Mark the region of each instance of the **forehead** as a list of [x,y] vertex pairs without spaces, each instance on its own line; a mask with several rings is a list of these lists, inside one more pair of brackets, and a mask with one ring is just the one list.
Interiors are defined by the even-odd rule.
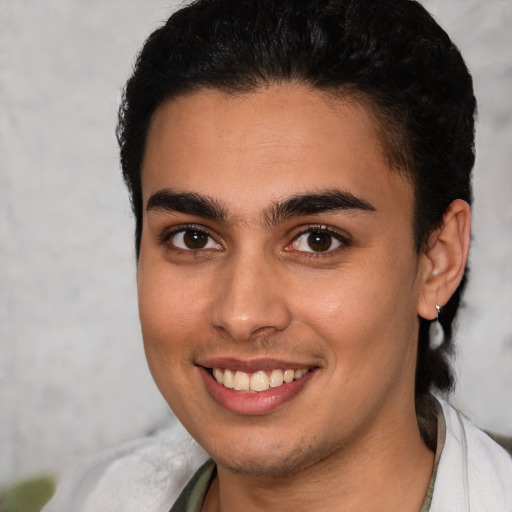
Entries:
[[319,190],[341,189],[371,202],[395,204],[398,198],[405,215],[412,214],[412,188],[403,176],[389,169],[378,134],[378,124],[370,108],[354,101],[334,99],[304,86],[288,85],[271,87],[242,95],[225,94],[216,90],[206,90],[183,96],[161,105],[154,114],[148,135],[142,173],[144,204],[151,195],[165,188],[208,195],[242,210],[265,208],[268,203],[289,196]]

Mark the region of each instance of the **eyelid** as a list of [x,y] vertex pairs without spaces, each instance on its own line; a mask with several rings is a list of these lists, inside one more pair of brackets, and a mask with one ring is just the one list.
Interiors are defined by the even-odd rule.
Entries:
[[[294,234],[292,240],[287,245],[284,250],[287,252],[298,252],[309,257],[318,257],[336,252],[352,244],[351,236],[343,230],[326,224],[311,224],[302,227]],[[327,233],[342,244],[342,247],[321,252],[297,251],[289,248],[297,239],[304,235],[313,232]],[[188,231],[195,231],[202,232],[214,241],[218,246],[223,247],[223,244],[218,241],[218,237],[212,234],[210,229],[200,224],[189,223],[177,225],[163,231],[158,236],[158,242],[163,245],[167,245],[172,237],[180,233]],[[188,252],[200,252],[202,249],[183,249],[174,245],[173,250]]]
[[303,235],[314,232],[319,232],[328,234],[341,243],[341,247],[330,250],[318,252],[312,251],[294,251],[290,250],[286,252],[300,252],[301,254],[305,254],[309,257],[318,257],[334,253],[341,249],[342,250],[352,244],[351,236],[346,232],[330,225],[322,224],[311,224],[300,229],[293,237],[290,243],[285,248],[285,250]]
[[345,231],[330,225],[323,223],[321,224],[312,224],[299,228],[299,231],[295,234],[294,239],[306,233],[313,232],[323,232],[328,233],[334,236],[342,241],[349,243],[351,242],[351,236]]
[[[217,237],[214,236],[208,228],[202,225],[198,224],[181,224],[172,227],[163,231],[162,233],[158,235],[158,240],[159,244],[164,245],[168,244],[172,237],[180,233],[188,231],[195,231],[203,233],[206,235],[218,245],[222,247],[222,244],[218,242]],[[181,250],[185,252],[196,252],[201,251],[201,249],[183,249],[179,247],[175,246],[173,248],[178,251]],[[207,250],[209,249],[202,249]]]

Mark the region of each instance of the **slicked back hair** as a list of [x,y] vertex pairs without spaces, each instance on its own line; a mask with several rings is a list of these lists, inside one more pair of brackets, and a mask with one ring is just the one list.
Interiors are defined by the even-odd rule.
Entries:
[[[429,235],[441,226],[444,213],[453,200],[462,199],[472,204],[471,171],[474,164],[474,119],[476,107],[471,77],[459,51],[445,32],[419,3],[413,0],[196,0],[173,14],[165,24],[150,35],[138,56],[132,77],[127,82],[119,112],[118,135],[123,175],[129,191],[136,221],[135,242],[138,257],[142,230],[142,206],[141,173],[147,135],[153,114],[162,103],[198,90],[213,89],[232,94],[245,93],[276,84],[299,84],[342,98],[354,99],[369,107],[376,119],[383,152],[390,169],[403,173],[414,184],[415,208],[413,223],[416,251],[426,250]],[[449,392],[455,381],[448,357],[453,353],[452,329],[466,279],[465,275],[460,286],[438,316],[443,333],[441,342],[431,343],[431,320],[420,319],[416,388],[418,396],[434,390]]]

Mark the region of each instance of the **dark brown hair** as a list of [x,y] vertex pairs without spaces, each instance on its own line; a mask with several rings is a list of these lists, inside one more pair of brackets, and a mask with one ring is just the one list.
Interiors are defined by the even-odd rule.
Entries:
[[[407,174],[415,189],[414,232],[417,252],[424,250],[429,236],[442,222],[443,215],[451,202],[459,198],[471,203],[471,172],[474,162],[474,117],[476,106],[471,77],[459,51],[444,31],[418,2],[409,0],[198,0],[174,13],[166,23],[149,37],[138,57],[133,74],[127,83],[119,114],[118,137],[124,178],[129,190],[136,221],[136,250],[138,255],[142,228],[141,168],[149,125],[156,109],[163,102],[198,89],[213,88],[232,93],[246,92],[275,83],[287,82],[305,84],[321,91],[353,95],[369,104],[379,121],[384,151],[391,167]],[[449,391],[454,383],[448,357],[452,351],[452,327],[461,299],[465,278],[438,318],[443,331],[442,341],[432,347],[429,320],[420,321],[416,392],[422,394],[432,390]]]

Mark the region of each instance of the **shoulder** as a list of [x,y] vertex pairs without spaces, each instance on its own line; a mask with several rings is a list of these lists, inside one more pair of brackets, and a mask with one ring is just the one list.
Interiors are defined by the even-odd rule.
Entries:
[[150,436],[128,442],[93,457],[76,467],[61,479],[55,496],[43,510],[47,512],[89,512],[101,510],[112,512],[155,512],[169,509],[185,485],[200,465],[207,459],[207,455],[190,437],[176,419],[172,426],[161,430]]
[[512,459],[507,452],[445,401],[440,400],[446,425],[446,437],[439,464],[432,503],[431,512],[449,510],[453,512],[472,510],[477,512],[512,511]]

